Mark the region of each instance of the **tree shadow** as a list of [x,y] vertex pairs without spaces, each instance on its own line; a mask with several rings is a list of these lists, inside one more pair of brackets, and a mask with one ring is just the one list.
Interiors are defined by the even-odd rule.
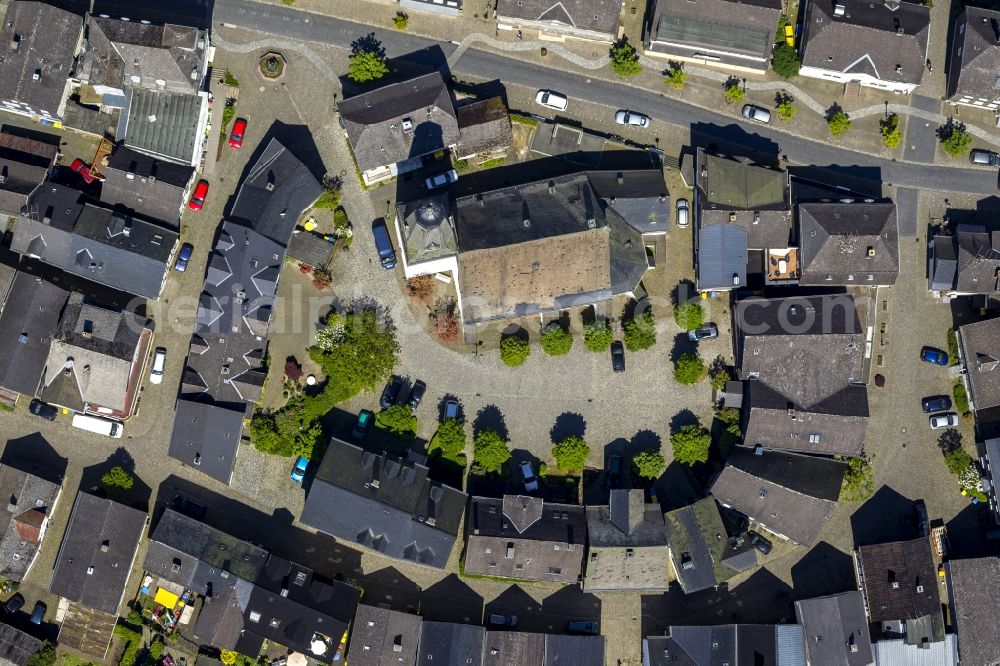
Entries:
[[437,408],[439,421],[442,422],[445,420],[445,409],[446,405],[449,401],[453,401],[457,403],[457,409],[456,420],[460,423],[465,423],[465,413],[464,406],[460,399],[455,394],[445,393],[438,402]]
[[913,501],[903,496],[889,486],[882,486],[876,493],[852,514],[850,519],[855,546],[868,545],[913,539],[919,536],[916,523],[916,515]]
[[66,472],[68,461],[57,452],[40,433],[36,432],[19,438],[8,440],[0,457],[0,464],[29,473],[54,483],[61,484]]
[[643,451],[650,450],[660,450],[662,447],[662,440],[659,434],[651,430],[645,429],[637,432],[630,440],[628,448],[630,453],[633,454]]
[[[152,489],[135,473],[135,461],[125,448],[119,447],[103,462],[83,468],[79,489],[148,512]],[[133,486],[129,489],[115,488],[105,488],[101,480],[103,476],[115,467],[120,467],[133,478]]]
[[791,572],[795,599],[805,599],[833,594],[856,589],[855,573],[852,557],[826,542],[820,542],[815,546],[791,568]]
[[483,407],[477,414],[473,422],[473,436],[485,430],[492,430],[497,432],[505,441],[509,440],[509,431],[506,425],[504,415],[497,406],[491,404]]
[[841,113],[845,113],[843,107],[838,103],[834,102],[831,106],[827,108],[825,112],[824,119],[829,122],[832,118]]
[[550,431],[550,438],[553,444],[558,443],[571,436],[583,438],[586,430],[586,422],[584,418],[581,414],[572,412],[564,412],[558,416],[553,426]]
[[680,332],[674,336],[673,345],[670,354],[670,361],[674,363],[685,354],[697,354],[698,350],[698,343],[689,339],[687,332]]
[[653,493],[662,510],[669,511],[692,504],[704,496],[704,491],[694,478],[689,467],[673,460],[653,485]]
[[690,425],[699,425],[699,418],[689,409],[684,408],[670,419],[670,428],[672,432],[676,431],[685,426]]
[[483,618],[484,600],[482,596],[474,590],[457,575],[452,573],[423,591],[421,607],[422,616],[427,620],[473,624],[480,624]]

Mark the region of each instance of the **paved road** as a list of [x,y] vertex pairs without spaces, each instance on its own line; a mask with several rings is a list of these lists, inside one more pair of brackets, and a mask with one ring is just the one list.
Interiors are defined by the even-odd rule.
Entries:
[[[690,127],[696,144],[738,144],[747,152],[787,155],[791,163],[813,165],[838,165],[866,170],[870,178],[905,187],[993,194],[999,190],[996,169],[943,168],[938,165],[895,162],[831,145],[827,139],[821,141],[794,136],[776,128],[740,125],[730,116],[697,107],[652,91],[631,88],[628,95],[628,105],[645,111],[658,121]],[[302,11],[287,7],[262,5],[246,0],[220,0],[215,4],[215,21],[256,31],[347,48],[359,37],[372,33],[380,40],[390,58],[421,52],[420,60],[442,64],[456,48],[453,44]],[[621,107],[624,84],[597,79],[471,48],[462,55],[453,68],[457,74],[538,88],[549,87],[611,107]],[[557,67],[563,61],[552,61]]]

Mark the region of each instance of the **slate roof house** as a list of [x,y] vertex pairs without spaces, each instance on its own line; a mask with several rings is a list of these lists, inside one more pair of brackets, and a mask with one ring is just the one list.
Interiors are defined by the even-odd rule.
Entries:
[[478,626],[443,622],[423,621],[420,628],[420,638],[416,663],[423,666],[442,663],[449,664],[482,664],[486,635],[485,628]]
[[622,0],[569,0],[553,3],[548,0],[499,0],[496,7],[497,27],[504,30],[527,29],[578,39],[605,42],[611,42],[618,38],[619,31],[619,20],[622,8]]
[[464,570],[470,574],[574,584],[580,576],[586,547],[587,525],[584,507],[562,504],[548,503],[539,498],[516,495],[504,495],[503,499],[472,497],[467,522]]
[[645,35],[645,54],[673,61],[685,61],[740,72],[762,74],[767,71],[774,42],[775,29],[782,11],[782,4],[777,0],[753,0],[746,2],[735,0],[700,0],[696,2],[678,3],[667,0],[656,0]]
[[258,654],[265,640],[309,655],[322,662],[330,663],[358,605],[360,590],[349,585],[320,578],[311,570],[266,552],[262,549],[168,508],[152,534],[144,565],[145,571],[161,580],[176,584],[205,597],[193,629],[195,637],[206,644],[247,654]]
[[0,495],[8,500],[6,511],[0,515],[0,528],[2,535],[0,542],[0,576],[18,582],[24,579],[33,564],[45,535],[49,520],[55,509],[61,490],[61,484],[9,465],[0,465]]
[[907,645],[922,646],[944,640],[944,620],[937,588],[937,574],[929,538],[921,537],[913,540],[859,546],[853,553],[859,588],[864,596],[869,622],[882,624],[882,637],[886,639],[902,639]]
[[674,666],[681,663],[687,666],[716,666],[720,664],[731,666],[757,666],[761,664],[777,666],[805,666],[804,634],[801,626],[792,624],[766,625],[739,624],[735,625],[700,626],[670,626],[665,636],[651,636],[644,639],[642,647],[643,666]]
[[[117,618],[125,593],[128,580],[147,521],[145,512],[79,491],[59,549],[49,588],[50,592],[82,606]],[[110,628],[107,637],[110,642]]]
[[834,595],[795,601],[796,620],[803,627],[807,662],[811,666],[874,666],[874,660],[870,634],[865,611],[864,600],[860,592],[855,590]]
[[1000,559],[993,557],[950,560],[946,565],[951,620],[957,634],[959,654],[962,666],[993,666],[1000,662],[1000,650],[993,627],[996,618],[1000,613],[1000,603],[995,592],[1000,584]]
[[303,524],[347,542],[374,550],[384,555],[440,569],[446,565],[460,528],[467,496],[460,491],[430,480],[426,464],[373,453],[336,438],[332,438],[307,496],[300,519]]
[[422,619],[419,615],[392,610],[384,607],[361,604],[357,608],[349,641],[347,657],[352,666],[381,666],[391,664],[395,666],[415,666],[422,624]]
[[927,58],[930,8],[924,5],[896,0],[869,2],[865,0],[810,0],[805,9],[800,46],[801,64],[799,75],[842,83],[856,82],[860,85],[896,93],[911,94],[920,83]]
[[974,300],[985,305],[1000,292],[1000,231],[987,231],[983,224],[958,224],[951,235],[935,235],[928,243],[928,289],[945,297],[966,296],[980,296],[984,298]]
[[59,152],[59,147],[50,143],[22,137],[2,130],[0,134],[0,216],[17,216],[28,202],[29,196],[46,180]]
[[801,268],[800,284],[815,286],[885,286],[895,284],[899,271],[898,228],[895,204],[889,202],[803,203],[798,206]]
[[513,141],[512,128],[507,108],[501,96],[468,102],[455,108],[460,134],[460,138],[455,147],[455,155],[456,159],[473,160],[478,164],[491,160],[505,157]]
[[410,80],[384,86],[341,101],[338,105],[341,121],[353,150],[355,159],[367,186],[419,168],[422,164],[421,157],[456,145],[460,137],[458,121],[450,93],[440,73],[436,71]]
[[103,172],[105,178],[102,184],[101,200],[108,205],[122,208],[136,214],[160,220],[174,229],[179,229],[180,216],[193,182],[194,168],[154,158],[120,145],[114,152]]
[[744,444],[804,453],[853,456],[862,452],[869,413],[866,388],[863,384],[863,356],[865,343],[854,299],[846,294],[834,295],[741,300],[734,309],[734,327],[739,377],[744,380],[743,419]]
[[0,338],[6,351],[0,355],[0,388],[9,393],[26,395],[30,397],[35,395],[48,357],[53,333],[58,327],[62,311],[70,295],[68,291],[52,283],[27,273],[17,271],[5,295],[0,316]]
[[0,623],[0,666],[27,666],[30,657],[41,650],[43,646],[43,641],[29,634],[6,623]]
[[18,221],[11,244],[11,249],[77,276],[128,293],[154,300],[158,298],[178,243],[178,232],[130,215],[97,206],[86,200],[79,191],[49,182],[35,192]]
[[711,485],[711,494],[723,505],[738,510],[777,536],[801,545],[814,544],[836,505],[846,467],[844,463],[817,457],[764,450],[755,452],[742,447],[738,447],[727,460],[726,466]]
[[152,322],[127,311],[114,310],[86,301],[81,293],[73,293],[68,299],[58,329],[54,331],[38,394],[45,402],[80,413],[92,413],[103,417],[124,420],[132,415],[144,373],[153,335]]
[[970,407],[975,415],[978,428],[983,431],[987,426],[1000,422],[1000,320],[990,319],[961,326],[958,333],[960,360],[965,370],[962,379],[966,388]]
[[669,562],[675,577],[684,592],[689,594],[714,587],[757,564],[755,552],[745,535],[729,538],[715,499],[707,497],[692,504],[666,513],[665,518],[669,548]]
[[[798,277],[797,252],[792,222],[790,181],[788,172],[710,153],[699,149],[696,155],[694,217],[698,290],[706,291],[722,291],[742,288],[748,286],[748,272],[759,273],[772,283],[795,282]],[[774,265],[773,271],[765,258]]]
[[645,503],[643,489],[616,489],[611,491],[609,505],[586,507],[587,528],[589,549],[584,580],[584,591],[655,591],[668,589],[667,555],[667,536],[663,513],[657,503]]
[[30,0],[15,0],[8,7],[3,25],[0,29],[0,50],[3,60],[0,70],[0,108],[7,111],[49,121],[61,120],[70,87],[69,79],[74,59],[80,47],[83,30],[83,17],[48,3]]
[[576,666],[605,666],[605,640],[604,636],[588,635],[565,635],[530,633],[514,631],[487,631],[484,646],[482,666],[507,666],[514,664],[521,666],[560,666],[564,664],[572,664]]
[[949,102],[994,110],[1000,106],[1000,88],[997,74],[1000,70],[1000,11],[970,6],[965,6],[955,22],[947,75],[947,97]]

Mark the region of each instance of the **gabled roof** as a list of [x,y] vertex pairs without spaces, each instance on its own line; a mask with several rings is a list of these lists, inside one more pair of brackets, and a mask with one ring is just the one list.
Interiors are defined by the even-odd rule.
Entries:
[[659,169],[639,169],[622,171],[594,170],[586,172],[591,186],[605,205],[627,223],[641,233],[660,233],[669,230],[671,217],[671,203],[665,183],[663,171]]
[[0,529],[3,535],[0,544],[0,576],[16,581],[22,581],[39,550],[45,524],[52,512],[61,490],[60,485],[25,471],[6,465],[0,465],[0,497],[7,497],[8,504],[5,512],[0,513]]
[[740,625],[696,626],[671,626],[666,635],[646,638],[643,642],[643,666],[719,666],[726,663],[730,666],[758,666],[762,664],[778,666],[806,666],[805,651],[802,627],[798,625]]
[[862,594],[857,590],[834,595],[795,601],[796,620],[803,626],[806,652],[810,663],[815,666],[870,666],[874,663],[871,641]]
[[836,505],[846,467],[844,463],[813,457],[765,450],[758,455],[748,449],[738,447],[728,459],[725,467],[712,485],[710,493],[723,504],[735,508],[763,525],[768,529],[799,544],[808,545],[815,542]]
[[803,66],[848,73],[864,73],[880,80],[896,83],[919,84],[925,67],[930,19],[930,7],[914,3],[891,0],[883,3],[864,0],[839,0],[836,4],[845,7],[845,15],[836,16],[833,2],[819,0],[809,3],[806,13],[801,49]]
[[41,650],[44,643],[39,639],[6,623],[0,623],[0,663],[4,666],[26,666],[30,657]]
[[465,561],[465,571],[472,574],[561,582],[575,582],[580,574],[586,542],[586,521],[584,507],[546,502],[536,498],[506,495],[503,499],[472,497],[469,512]]
[[375,550],[387,556],[439,568],[446,565],[459,530],[467,496],[459,490],[433,482],[428,477],[428,468],[424,465],[373,453],[333,437],[307,496],[300,520],[304,524],[335,537]]
[[0,51],[4,60],[0,71],[0,99],[17,101],[28,105],[35,111],[44,111],[53,116],[58,115],[83,27],[83,17],[47,3],[25,0],[15,0],[8,7],[0,35]]
[[702,290],[739,288],[747,285],[748,237],[745,230],[734,224],[718,224],[698,229],[698,288]]
[[229,218],[251,227],[258,233],[283,247],[287,244],[298,219],[322,194],[323,188],[307,166],[277,139],[272,138],[242,180],[235,196]]
[[458,107],[456,113],[460,136],[456,149],[459,156],[466,156],[510,147],[513,140],[511,122],[502,97],[496,97],[474,101]]
[[971,96],[974,100],[983,99],[994,102],[1000,95],[1000,87],[998,87],[998,73],[1000,73],[1000,11],[970,6],[966,6],[955,22],[956,29],[955,38],[952,44],[953,53],[948,78],[948,96],[953,97]]
[[929,248],[928,289],[938,291],[950,291],[955,288],[957,273],[957,251],[954,236],[949,236],[935,235],[930,241]]
[[997,643],[998,628],[997,623],[1000,616],[1000,603],[996,591],[1000,585],[1000,560],[996,557],[982,557],[984,558],[952,560],[946,564],[949,574],[949,589],[953,606],[953,623],[956,627],[962,666],[992,666],[1000,662],[1000,647]]
[[663,514],[657,503],[645,504],[643,489],[617,489],[611,491],[609,506],[586,506],[588,539],[590,555],[586,565],[585,590],[654,590],[666,588],[668,577],[666,558],[667,537]]
[[993,360],[1000,360],[1000,320],[993,319],[960,326],[959,334],[966,370],[966,379],[971,389],[971,400],[973,408],[978,412],[983,411],[1000,406],[1000,365]]
[[67,525],[55,564],[49,588],[50,592],[92,609],[117,616],[139,543],[145,528],[147,516],[145,512],[105,499],[79,492]]
[[227,485],[230,481],[241,436],[245,411],[231,409],[205,402],[178,398],[175,405],[175,413],[168,451],[168,455]]
[[[676,52],[717,52],[724,61],[765,70],[774,42],[774,29],[781,11],[781,4],[775,0],[757,0],[749,2],[740,2],[736,0],[700,0],[695,3],[680,3],[659,0],[655,3],[652,14],[649,49],[670,54]],[[745,57],[729,61],[725,58],[729,54],[737,54]],[[678,50],[679,44],[684,50]]]
[[122,206],[139,214],[162,220],[174,228],[178,227],[181,208],[184,204],[184,195],[194,173],[193,167],[157,159],[120,145],[115,151],[103,173],[106,178],[102,184],[101,201],[113,206]]
[[479,626],[440,622],[424,621],[421,626],[417,663],[423,666],[430,666],[438,664],[482,664],[486,635],[485,629]]
[[347,658],[352,666],[382,666],[389,663],[395,666],[416,666],[417,651],[421,630],[422,619],[419,615],[392,610],[388,608],[372,606],[362,604],[358,606],[352,626]]
[[512,664],[525,665],[542,665],[545,655],[545,634],[529,633],[517,631],[487,631],[482,666],[508,666]]
[[136,150],[184,165],[192,165],[200,153],[204,127],[207,117],[207,95],[183,93],[134,87],[128,87],[125,91],[126,101],[117,126],[116,140]]
[[[911,540],[860,546],[856,553],[861,580],[861,587],[867,602],[868,615],[871,622],[912,621],[931,616],[934,634],[927,637],[932,642],[940,640],[943,634],[943,621],[937,587],[937,574],[930,542],[927,536]],[[913,636],[908,638],[920,643],[923,636]]]
[[0,214],[14,216],[18,215],[27,203],[29,197],[44,181],[58,153],[58,146],[22,137],[6,132],[0,132],[0,176],[4,176],[0,185]]
[[609,40],[616,34],[622,7],[622,0],[499,0],[496,9],[498,19],[519,20],[550,24],[555,32],[565,31],[569,32],[580,31],[592,32],[606,35]]
[[711,496],[693,504],[666,513],[665,518],[671,563],[677,579],[684,592],[688,594],[713,587],[736,575],[739,571],[726,565],[723,560],[730,554],[731,545],[716,502]]
[[799,283],[817,285],[894,285],[899,272],[899,258],[896,207],[894,203],[805,203],[799,205],[801,275]]
[[564,666],[571,664],[575,666],[604,666],[606,662],[606,640],[604,636],[595,636],[556,634],[544,634],[545,658],[542,666]]
[[457,116],[447,87],[439,72],[435,71],[409,80],[384,86],[341,101],[338,105],[342,123],[350,141],[359,170],[364,171],[428,154],[456,144],[460,138]]
[[16,272],[0,314],[0,342],[7,351],[0,355],[0,387],[34,397],[48,357],[52,336],[57,329],[61,313],[69,297],[69,292],[54,284],[26,273]]
[[961,293],[974,294],[978,293],[987,294],[1000,290],[998,279],[1000,275],[1000,232],[987,232],[983,225],[959,224],[956,229],[953,237],[957,253],[957,273],[954,286],[956,292]]

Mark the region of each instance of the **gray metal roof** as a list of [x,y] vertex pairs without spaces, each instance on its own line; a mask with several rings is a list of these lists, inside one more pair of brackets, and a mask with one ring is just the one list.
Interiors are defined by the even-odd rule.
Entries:
[[725,224],[699,228],[698,256],[697,260],[698,272],[698,288],[702,290],[739,288],[747,285],[747,266],[748,256],[746,231],[734,225]]
[[127,108],[121,115],[115,139],[137,150],[182,164],[193,165],[201,150],[203,122],[207,113],[207,96],[129,87],[126,90]]
[[806,662],[801,625],[769,625],[731,624],[714,626],[671,626],[665,636],[647,637],[643,642],[643,666],[650,666],[744,666],[758,666],[762,664],[778,666],[805,666]]
[[534,22],[551,26],[553,31],[584,31],[606,35],[610,42],[617,30],[622,9],[622,0],[563,0],[555,2],[548,0],[499,0],[496,9],[497,16],[501,18]]
[[96,610],[117,615],[140,540],[145,528],[147,516],[145,512],[112,501],[79,492],[69,519],[54,567],[49,589],[52,593]]
[[203,402],[183,399],[177,399],[175,407],[175,413],[167,455],[227,485],[230,481],[243,427],[244,410],[235,410]]
[[949,291],[955,288],[957,272],[957,256],[953,236],[945,236],[935,235],[929,243],[928,274],[928,286],[929,290]]
[[780,2],[764,0],[741,2],[737,0],[700,0],[696,2],[680,3],[658,0],[653,6],[649,49],[666,53],[712,53],[726,59],[726,55],[740,55],[745,57],[728,61],[742,66],[765,70],[773,43],[775,26],[782,9]]
[[51,283],[29,274],[18,272],[14,278],[0,314],[0,342],[6,350],[0,357],[0,386],[30,396],[35,395],[49,352],[52,335],[56,331],[61,313],[69,297],[69,292]]
[[811,666],[870,666],[874,663],[871,641],[863,598],[859,591],[855,590],[834,595],[795,601],[796,620],[803,626],[806,652]]
[[878,641],[875,645],[875,661],[878,666],[955,666],[959,665],[958,642],[954,634],[946,634],[943,641],[930,643],[925,646],[909,645],[903,639]]

